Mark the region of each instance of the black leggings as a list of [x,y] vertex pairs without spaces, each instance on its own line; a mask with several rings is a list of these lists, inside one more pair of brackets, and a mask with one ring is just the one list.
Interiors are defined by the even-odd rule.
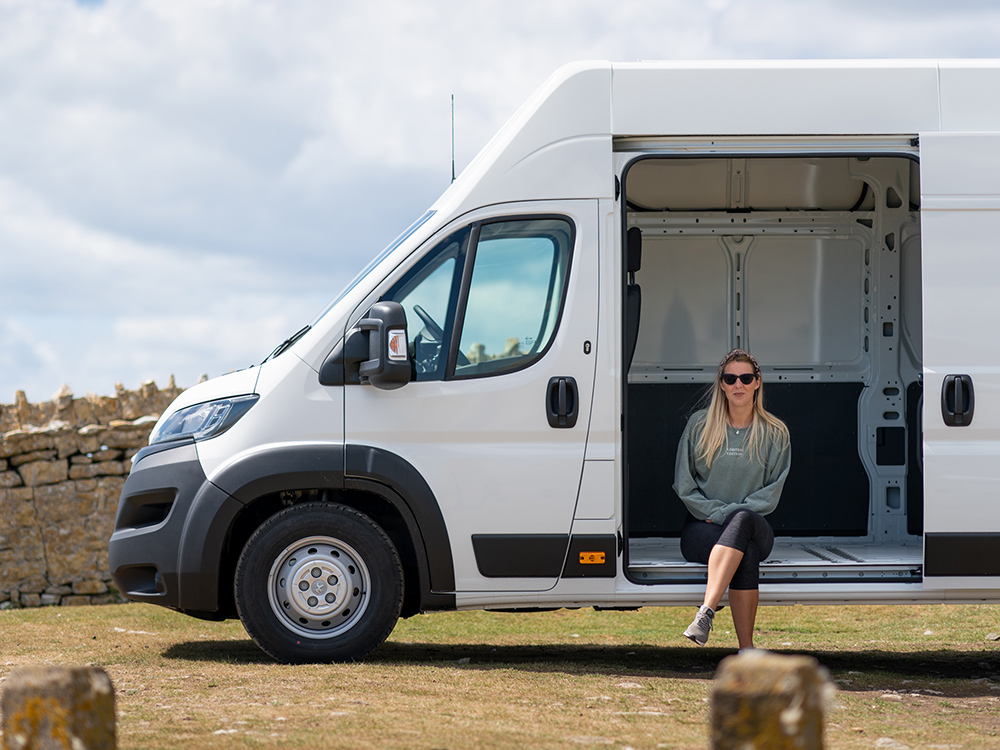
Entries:
[[722,525],[697,520],[690,515],[681,535],[681,552],[687,561],[707,564],[713,546],[719,545],[742,551],[744,555],[728,587],[733,590],[757,590],[759,586],[759,563],[767,558],[773,548],[774,534],[770,524],[759,514],[747,508],[732,512]]

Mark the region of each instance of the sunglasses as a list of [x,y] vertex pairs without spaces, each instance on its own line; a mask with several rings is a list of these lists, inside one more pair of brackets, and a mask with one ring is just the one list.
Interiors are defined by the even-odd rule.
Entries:
[[751,373],[746,373],[739,375],[729,373],[725,373],[719,377],[725,384],[730,386],[734,385],[738,380],[745,385],[750,385],[756,379],[756,375]]

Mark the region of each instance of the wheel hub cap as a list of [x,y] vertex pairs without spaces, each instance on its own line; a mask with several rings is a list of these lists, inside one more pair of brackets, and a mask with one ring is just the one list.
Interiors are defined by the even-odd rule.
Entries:
[[367,567],[355,550],[341,541],[328,537],[310,537],[291,544],[278,555],[271,569],[268,585],[268,596],[272,609],[286,627],[302,635],[313,638],[333,637],[350,628],[367,607],[370,580]]

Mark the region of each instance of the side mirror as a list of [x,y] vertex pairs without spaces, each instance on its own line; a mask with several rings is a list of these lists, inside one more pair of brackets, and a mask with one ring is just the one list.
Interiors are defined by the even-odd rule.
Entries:
[[367,382],[381,389],[388,390],[399,388],[409,382],[411,371],[408,355],[407,334],[405,311],[398,302],[377,302],[370,310],[367,318],[360,320],[358,326],[361,331],[368,333],[368,360],[359,364],[359,375],[361,383]]
[[409,382],[412,370],[408,355],[408,342],[405,311],[398,302],[384,301],[373,305],[367,316],[359,322],[357,326],[347,333],[343,342],[332,351],[321,367],[319,380],[322,385],[339,385],[355,383],[368,383],[380,389],[391,390],[399,388]]

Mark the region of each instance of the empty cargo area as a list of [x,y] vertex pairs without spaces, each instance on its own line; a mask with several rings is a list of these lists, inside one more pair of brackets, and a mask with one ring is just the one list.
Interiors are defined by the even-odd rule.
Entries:
[[765,406],[788,424],[792,441],[792,467],[777,510],[768,517],[778,539],[771,557],[762,566],[762,581],[835,582],[921,579],[923,508],[920,446],[921,352],[919,166],[909,154],[859,153],[700,156],[648,153],[623,156],[622,182],[631,253],[622,276],[626,301],[625,516],[629,578],[644,583],[690,582],[704,577],[704,567],[683,560],[678,540],[688,512],[672,489],[677,442],[689,416],[700,407],[723,355],[737,345],[752,352],[763,367]]

